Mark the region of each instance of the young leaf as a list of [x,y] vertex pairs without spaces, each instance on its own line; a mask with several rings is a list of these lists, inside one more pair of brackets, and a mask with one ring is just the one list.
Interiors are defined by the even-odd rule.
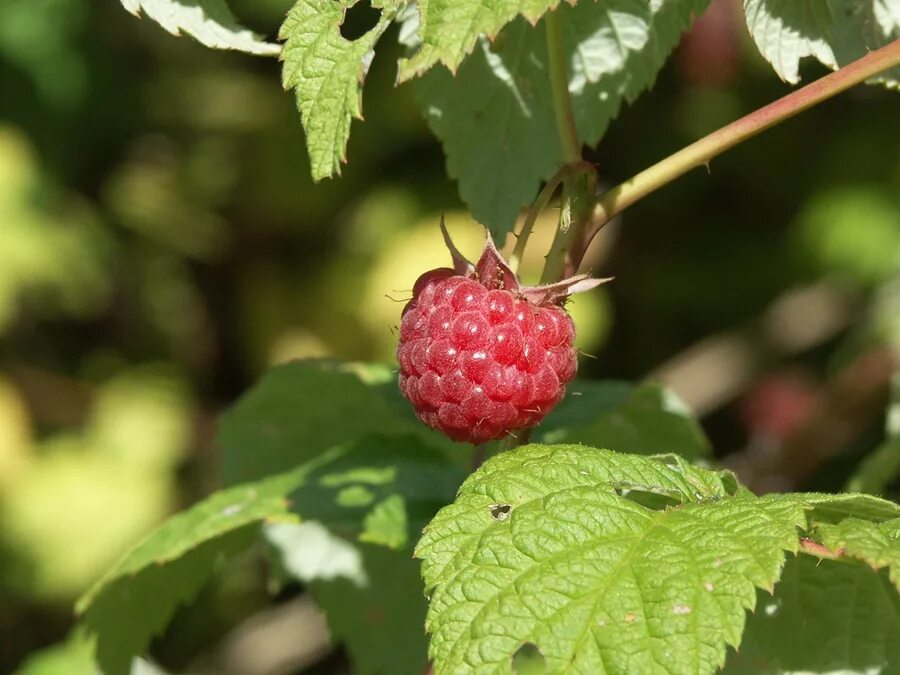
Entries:
[[615,381],[575,381],[568,389],[566,397],[541,425],[535,428],[532,438],[541,443],[576,443],[623,452],[648,455],[667,453],[677,454],[695,460],[711,456],[711,446],[702,429],[683,402],[671,391],[652,383],[637,385]]
[[177,36],[183,33],[189,35],[205,46],[212,48],[235,50],[257,55],[278,55],[281,50],[279,45],[267,42],[239,24],[224,0],[120,0],[127,11],[139,17],[143,14],[157,23],[170,33]]
[[[744,0],[744,8],[749,30],[759,50],[781,78],[792,84],[799,82],[799,61],[810,55],[827,67],[837,69],[900,37],[900,2],[896,0]],[[895,68],[873,79],[892,88],[900,87],[900,69]]]
[[877,573],[863,566],[805,556],[788,557],[782,576],[773,595],[759,591],[756,611],[750,618],[739,650],[731,652],[724,673],[728,675],[856,674],[897,672],[900,662],[900,598],[883,573]]
[[[772,588],[779,576],[785,552],[798,549],[798,527],[807,524],[802,501],[788,496],[754,497],[728,477],[675,461],[671,463],[577,446],[534,446],[497,456],[465,482],[455,503],[441,510],[426,530],[417,550],[431,599],[426,626],[432,635],[430,650],[436,673],[505,670],[520,646],[531,642],[544,657],[548,672],[712,673],[724,662],[726,646],[739,643],[747,609],[754,607],[757,587]],[[632,494],[665,496],[675,507],[647,508]]]
[[[512,229],[519,209],[533,200],[540,184],[555,172],[563,158],[551,106],[552,96],[547,75],[546,37],[542,23],[534,28],[521,18],[508,26],[493,43],[483,37],[474,42],[474,53],[464,61],[455,76],[437,67],[414,82],[416,94],[430,127],[443,142],[449,174],[459,181],[459,191],[477,219],[489,226],[498,241]],[[573,7],[564,4],[559,7],[570,80],[569,89],[580,138],[589,146],[597,143],[625,100],[630,102],[652,84],[664,61],[694,17],[705,9],[710,0],[662,0],[648,4],[642,0],[586,0]],[[409,14],[400,35],[414,49],[417,14]]]
[[376,4],[382,12],[377,24],[361,37],[351,41],[341,35],[340,29],[346,10],[359,0],[298,0],[289,12],[278,36],[285,41],[282,56],[284,62],[282,78],[284,89],[295,89],[297,105],[300,110],[314,181],[340,173],[340,165],[346,158],[346,147],[352,119],[362,117],[361,86],[374,55],[374,46],[405,2],[401,0],[384,0]]
[[881,523],[875,523],[863,520],[849,518],[837,524],[822,524],[816,528],[823,544],[844,556],[861,560],[876,570],[887,568],[890,578],[900,592],[900,518]]

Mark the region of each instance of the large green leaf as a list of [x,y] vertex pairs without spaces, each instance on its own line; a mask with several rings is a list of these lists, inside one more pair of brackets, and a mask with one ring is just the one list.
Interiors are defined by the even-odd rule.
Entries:
[[[743,0],[748,27],[759,50],[781,78],[791,83],[800,82],[799,63],[802,58],[811,56],[827,67],[837,69],[900,37],[900,0]],[[894,88],[900,86],[900,69],[895,68],[872,80]]]
[[759,592],[756,612],[749,618],[740,649],[729,654],[728,664],[724,671],[728,675],[795,674],[847,674],[894,673],[900,670],[900,597],[883,573],[877,573],[863,566],[799,556],[789,557],[774,594]]
[[683,402],[671,391],[653,383],[637,385],[619,381],[576,381],[567,388],[567,396],[540,426],[536,427],[532,435],[535,441],[545,443],[576,443],[629,453],[649,455],[667,453],[679,454],[690,459],[708,458],[711,454],[711,446],[702,429]]
[[191,600],[206,583],[220,561],[245,548],[255,537],[258,523],[264,520],[289,519],[287,494],[304,480],[310,468],[303,468],[259,483],[234,487],[216,494],[166,522],[132,550],[79,600],[77,611],[83,614],[87,628],[97,636],[97,660],[106,675],[128,674],[132,658],[143,653],[152,637],[169,622],[178,606]]
[[785,552],[797,550],[798,527],[806,525],[805,506],[798,498],[775,496],[756,498],[738,487],[730,474],[705,471],[673,458],[667,462],[577,446],[533,445],[493,458],[465,482],[455,503],[441,510],[426,530],[417,550],[430,598],[427,627],[432,636],[430,650],[436,673],[504,671],[521,645],[532,643],[545,658],[548,672],[615,673],[711,673],[724,662],[726,646],[739,643],[747,609],[754,607],[757,587],[772,589],[779,576]]
[[[474,217],[489,226],[498,240],[512,229],[518,210],[534,199],[541,181],[553,174],[563,159],[551,106],[552,96],[547,75],[546,39],[543,24],[533,27],[520,18],[507,27],[493,43],[483,37],[473,42],[475,52],[464,61],[454,77],[443,68],[435,68],[414,83],[418,99],[430,126],[444,146],[449,174],[458,180],[460,193],[471,209]],[[559,8],[570,78],[570,95],[581,141],[591,146],[598,142],[624,101],[632,101],[653,82],[668,55],[694,16],[704,10],[710,0],[662,0],[648,4],[642,0],[587,0],[574,7],[563,5]],[[414,49],[418,44],[416,36],[417,14],[409,13],[400,37]]]
[[315,581],[310,585],[313,595],[319,605],[324,609],[333,638],[344,644],[354,662],[355,672],[361,675],[416,675],[425,671],[427,664],[427,643],[424,630],[426,603],[423,595],[419,562],[411,558],[408,551],[393,551],[370,545],[360,545],[367,582],[363,585],[357,585],[345,578]]
[[362,116],[361,87],[374,53],[374,46],[403,4],[403,0],[385,0],[373,4],[383,10],[376,25],[363,35],[352,41],[341,36],[340,28],[347,10],[359,0],[298,0],[290,11],[280,30],[280,38],[285,41],[282,55],[284,62],[282,81],[285,89],[294,88],[305,132],[313,179],[317,180],[340,173],[340,163],[346,159],[346,147],[352,120]]
[[170,33],[177,36],[183,33],[191,36],[204,45],[211,48],[236,50],[258,55],[277,55],[281,50],[279,45],[267,42],[244,27],[240,26],[224,0],[121,0],[123,7],[136,16],[144,15],[157,23]]
[[225,484],[232,484],[256,480],[288,470],[313,458],[330,447],[357,440],[373,433],[383,434],[419,432],[437,440],[437,434],[429,431],[409,414],[409,407],[399,400],[395,376],[388,367],[343,363],[327,360],[305,360],[292,362],[272,369],[230,409],[221,417],[216,440],[223,453],[223,471]]
[[[398,547],[408,542],[439,505],[451,499],[460,480],[459,471],[447,465],[442,455],[413,437],[371,438],[327,451],[305,465],[267,479],[235,486],[216,494],[169,520],[131,551],[79,601],[78,607],[89,629],[97,635],[97,657],[106,675],[125,673],[133,656],[143,653],[152,636],[164,628],[179,605],[192,599],[212,574],[218,562],[243,549],[254,540],[260,523],[289,522],[298,518],[319,520],[335,530],[375,543]],[[373,529],[370,518],[386,501],[395,504],[394,510]]]
[[267,527],[267,537],[273,545],[283,571],[307,585],[326,616],[333,640],[344,644],[359,675],[390,675],[415,674],[423,671],[427,661],[424,625],[426,607],[418,562],[412,559],[408,550],[392,551],[376,546],[355,544],[331,534],[318,523],[283,524]]

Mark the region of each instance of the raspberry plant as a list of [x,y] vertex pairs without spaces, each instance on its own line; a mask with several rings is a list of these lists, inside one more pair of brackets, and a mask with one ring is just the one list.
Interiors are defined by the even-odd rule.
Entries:
[[[709,0],[582,0],[568,4],[538,0],[373,0],[379,18],[365,34],[348,40],[339,29],[354,0],[298,0],[290,9],[275,44],[242,28],[223,0],[122,0],[126,9],[210,46],[282,58],[284,87],[294,89],[315,179],[339,174],[353,120],[362,116],[361,87],[374,50],[395,23],[406,51],[398,66],[398,82],[414,87],[429,125],[444,144],[448,170],[473,214],[499,240],[512,231],[519,210],[532,203],[508,265],[489,242],[476,266],[453,252],[455,269],[424,271],[399,324],[399,376],[390,366],[304,360],[276,368],[222,417],[218,433],[226,488],[166,522],[122,559],[77,604],[103,673],[127,673],[182,603],[189,603],[223,560],[264,539],[274,566],[305,581],[327,615],[331,630],[362,673],[583,673],[900,672],[900,505],[865,493],[753,495],[731,472],[716,469],[701,429],[672,394],[652,385],[574,381],[573,328],[561,303],[567,293],[596,283],[576,274],[588,244],[610,218],[673,179],[781,120],[863,81],[900,86],[900,3],[896,0],[743,0],[748,29],[763,55],[785,81],[797,83],[800,59],[810,55],[835,72],[693,144],[598,197],[596,169],[582,160],[581,147],[596,144],[619,109],[649,87],[671,50]],[[521,288],[513,270],[521,258],[536,217],[561,186],[560,221],[539,288]],[[292,564],[292,552],[317,545],[300,521],[317,522],[336,543],[353,551],[349,568],[312,571]],[[338,590],[327,581],[341,572],[351,581]],[[477,448],[453,443],[420,422]]]

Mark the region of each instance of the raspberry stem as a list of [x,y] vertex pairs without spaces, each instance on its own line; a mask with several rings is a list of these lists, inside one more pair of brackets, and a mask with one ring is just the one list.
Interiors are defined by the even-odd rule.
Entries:
[[[569,254],[574,244],[580,241],[594,206],[596,184],[595,173],[591,171],[592,180],[585,176],[578,175],[565,177],[559,224],[541,278],[541,283],[549,283],[561,280],[565,275],[567,269],[572,267]],[[554,10],[545,16],[548,56],[548,71],[553,101],[554,114],[565,161],[569,164],[582,161],[581,148],[582,144],[578,136],[570,97],[560,14]]]
[[598,201],[594,210],[592,227],[586,232],[574,257],[586,250],[591,240],[605,223],[644,197],[691,170],[708,164],[711,159],[765,130],[872,77],[885,70],[900,65],[900,38],[887,45],[767,105],[714,132],[648,168],[603,195]]
[[530,208],[517,239],[515,247],[508,259],[510,268],[517,273],[522,260],[527,243],[537,218],[547,206],[556,190],[562,182],[583,173],[588,180],[591,192],[595,191],[596,181],[596,172],[594,166],[584,160],[577,160],[566,164],[557,171],[548,181]]

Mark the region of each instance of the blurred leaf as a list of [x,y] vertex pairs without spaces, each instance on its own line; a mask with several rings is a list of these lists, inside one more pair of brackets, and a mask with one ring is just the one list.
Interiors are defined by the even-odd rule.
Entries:
[[900,598],[883,573],[879,574],[863,566],[799,555],[788,559],[773,596],[762,591],[758,592],[757,611],[749,615],[740,650],[730,652],[724,673],[728,675],[756,674],[859,674],[895,672],[900,660]]
[[849,518],[835,524],[821,524],[816,528],[823,544],[835,551],[841,551],[842,556],[857,559],[871,566],[874,570],[887,569],[890,578],[900,592],[900,518],[880,523]]
[[165,475],[181,459],[191,439],[192,424],[190,399],[184,381],[157,365],[132,369],[116,376],[104,384],[95,400],[90,422],[86,430],[88,442],[95,451],[117,459],[126,465],[150,473],[156,472]]
[[217,49],[230,49],[258,55],[276,55],[280,53],[279,45],[266,42],[248,30],[239,25],[224,0],[121,0],[123,7],[139,18],[142,13],[160,25],[171,34],[177,36],[183,33],[189,35],[205,46]]
[[[553,114],[547,68],[546,39],[542,25],[535,29],[521,18],[509,25],[493,44],[485,37],[478,38],[474,53],[464,61],[455,76],[441,68],[434,69],[416,82],[417,97],[433,132],[443,141],[449,174],[458,180],[460,193],[475,218],[488,226],[499,241],[512,229],[518,210],[534,199],[541,180],[549,178],[563,159]],[[649,86],[694,16],[705,9],[709,0],[645,2],[638,0],[614,0],[602,4],[588,0],[573,7],[559,6],[570,73],[570,93],[580,138],[586,145],[596,145],[624,101],[632,101]],[[417,15],[411,13],[401,31],[401,39],[413,48],[418,44],[415,32]]]
[[378,4],[382,12],[377,24],[361,37],[351,41],[341,36],[340,27],[347,9],[356,4],[357,0],[297,0],[280,29],[280,39],[285,41],[282,56],[284,62],[282,78],[284,89],[294,88],[305,131],[313,179],[318,180],[340,173],[340,163],[346,160],[346,146],[353,118],[362,118],[361,86],[373,57],[375,44],[390,24],[403,3],[399,0],[383,0]]
[[5,488],[14,484],[22,473],[26,470],[31,459],[31,422],[28,409],[18,390],[12,382],[0,377],[0,495]]
[[892,382],[892,397],[887,409],[885,427],[886,439],[875,451],[865,457],[847,483],[846,492],[866,492],[876,494],[880,493],[895,479],[900,475],[900,374],[896,374]]
[[[783,79],[793,84],[799,83],[799,62],[803,57],[812,56],[830,69],[837,69],[900,37],[900,2],[895,0],[779,0],[743,0],[748,28],[764,58],[771,63],[777,74]],[[870,80],[894,88],[900,86],[900,68],[895,68]]]
[[[671,465],[652,459],[577,446],[529,446],[491,458],[464,483],[455,502],[441,510],[426,529],[415,554],[423,559],[423,575],[431,597],[427,623],[435,672],[504,671],[520,646],[532,642],[544,656],[550,672],[711,673],[724,662],[727,646],[739,644],[747,610],[755,604],[757,588],[772,588],[780,575],[786,551],[797,550],[798,528],[807,525],[802,499],[787,495],[754,496],[738,487],[732,477],[682,463]],[[628,495],[624,486],[673,499],[675,508],[648,508]]]
[[900,201],[867,187],[830,188],[816,195],[805,206],[794,226],[794,237],[799,257],[812,261],[816,275],[836,274],[853,283],[871,286],[884,280],[900,267]]
[[[103,188],[104,201],[110,210],[123,225],[146,237],[156,241],[175,253],[197,259],[211,261],[222,257],[229,247],[231,233],[228,224],[196,187],[179,160],[171,156],[164,142],[157,145],[158,139],[147,139],[140,156],[124,163],[111,173]],[[215,168],[220,172],[225,170],[221,164]]]
[[111,241],[84,204],[50,190],[51,199],[39,192],[45,188],[30,146],[24,136],[16,130],[0,126],[0,221],[3,225],[0,229],[0,332],[14,319],[19,303],[27,298],[43,313],[52,315],[60,311],[78,316],[95,313],[106,304],[110,290],[110,272],[107,265],[111,250]]
[[410,412],[410,406],[401,399],[392,369],[378,365],[349,364],[328,360],[303,360],[274,367],[231,408],[221,417],[216,443],[223,450],[223,472],[226,485],[257,479],[292,468],[315,457],[328,448],[344,443],[356,441],[372,434],[398,434],[415,433],[434,442],[437,448],[444,444],[439,435],[423,426]]
[[19,669],[15,671],[14,675],[97,675],[93,654],[95,645],[79,630],[74,630],[64,642],[45,648],[31,655]]
[[873,494],[881,494],[900,474],[900,439],[886,441],[865,457],[847,482],[845,490],[849,492],[865,492]]
[[683,402],[671,391],[655,384],[632,385],[628,382],[575,380],[567,389],[566,397],[533,432],[533,440],[547,443],[582,443],[589,446],[645,455],[672,453],[694,460],[711,457],[711,446],[702,429]]
[[66,113],[77,107],[83,100],[88,90],[88,72],[86,60],[77,45],[89,13],[87,5],[79,0],[32,0],[25,2],[0,2],[0,55],[28,73],[34,87],[55,112]]
[[[131,545],[165,516],[171,504],[171,478],[167,475],[148,475],[135,467],[130,467],[112,458],[93,454],[82,439],[70,438],[51,442],[2,496],[0,515],[0,532],[5,543],[14,553],[13,568],[3,581],[38,596],[67,600],[80,592]],[[89,546],[85,542],[86,532],[91,533]]]

